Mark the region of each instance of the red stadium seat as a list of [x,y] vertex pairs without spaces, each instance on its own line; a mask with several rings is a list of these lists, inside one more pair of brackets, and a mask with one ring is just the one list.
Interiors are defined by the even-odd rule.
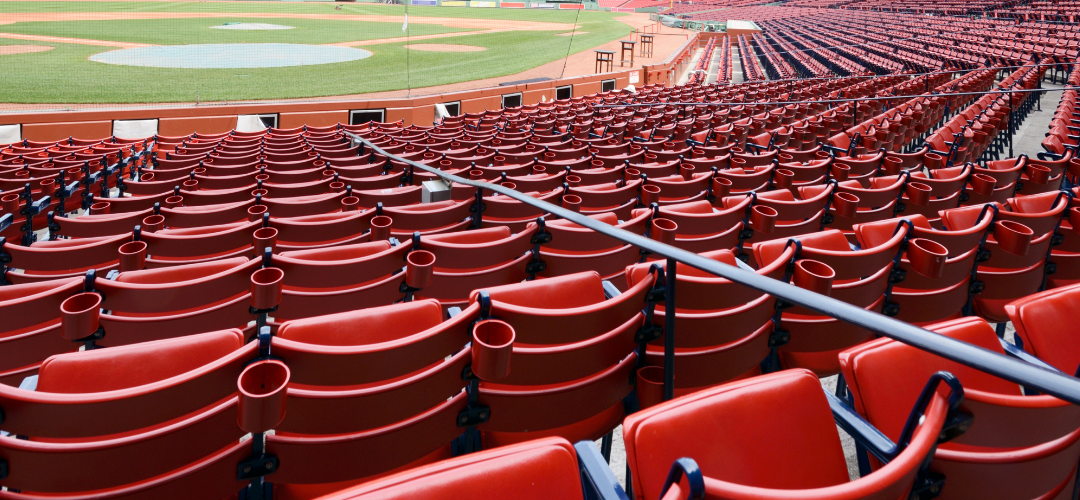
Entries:
[[[949,478],[940,498],[1063,498],[1070,494],[1080,451],[1080,408],[1050,396],[1024,396],[1017,385],[892,340],[880,339],[846,351],[839,356],[856,409],[890,438],[898,437],[903,423],[903,414],[898,412],[917,397],[921,380],[938,370],[949,370],[964,384],[965,400],[963,407],[974,416],[975,422],[970,431],[952,443],[941,445],[935,453],[931,469]],[[1006,352],[992,328],[981,318],[964,318],[929,326],[932,331],[1001,353]]]
[[[470,297],[470,309],[480,307],[481,318],[491,317],[507,322],[516,332],[509,376],[501,380],[481,383],[479,401],[491,407],[491,420],[481,426],[485,448],[543,436],[557,435],[573,440],[599,438],[613,429],[625,415],[623,399],[633,391],[632,374],[635,367],[635,337],[643,322],[646,293],[653,287],[653,280],[643,279],[620,295],[605,300],[605,289],[596,271],[476,290]],[[576,402],[568,407],[563,402],[572,400]]]
[[589,498],[618,499],[622,492],[606,464],[598,461],[599,455],[592,444],[583,442],[573,446],[566,440],[559,438],[545,438],[472,454],[420,467],[385,478],[321,497],[326,500],[393,499],[408,499],[420,497],[435,499],[452,499],[475,495],[478,482],[484,484],[484,490],[480,495],[485,498],[551,499],[556,498],[571,500]]
[[[898,232],[889,239],[873,247],[856,250],[852,249],[843,233],[837,230],[826,231],[792,238],[800,244],[796,252],[789,251],[794,246],[784,239],[756,243],[753,247],[755,259],[761,266],[768,266],[779,260],[810,259],[824,263],[835,271],[834,285],[831,290],[832,297],[869,310],[879,310],[890,302],[885,295],[893,278],[894,261],[905,237],[904,232]],[[779,359],[783,367],[802,367],[810,369],[821,375],[837,374],[839,370],[835,355],[841,350],[870,339],[872,335],[868,330],[796,307],[784,312],[782,327],[790,332],[790,341],[779,348]]]
[[[816,376],[806,370],[790,370],[715,387],[650,408],[627,418],[623,430],[635,498],[824,499],[904,499],[922,474],[925,457],[932,453],[951,412],[947,396],[936,390],[915,410],[920,422],[888,464],[868,476],[849,481],[844,455],[830,409],[841,411],[827,399]],[[690,458],[700,467],[698,484],[664,480],[672,463]]]

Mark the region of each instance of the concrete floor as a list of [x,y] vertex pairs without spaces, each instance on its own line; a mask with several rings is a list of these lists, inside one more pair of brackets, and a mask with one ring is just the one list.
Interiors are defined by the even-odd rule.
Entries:
[[719,75],[718,74],[722,52],[722,43],[718,42],[719,46],[715,48],[710,62],[708,68],[708,72],[705,83],[710,85],[716,83]]
[[693,74],[698,63],[704,54],[704,49],[698,47],[694,52],[689,63],[687,65],[685,70],[679,77],[677,81],[677,85],[685,85]]
[[[1062,94],[1059,90],[1042,93],[1039,106],[1042,109],[1033,111],[1015,133],[1013,139],[1013,151],[1015,157],[1025,153],[1032,158],[1037,158],[1036,153],[1044,151],[1041,144],[1049,130],[1049,126]],[[1050,83],[1045,81],[1041,84],[1043,89],[1062,89],[1063,85]]]
[[741,51],[736,43],[732,43],[732,76],[731,83],[741,83],[745,81],[742,62],[741,61]]

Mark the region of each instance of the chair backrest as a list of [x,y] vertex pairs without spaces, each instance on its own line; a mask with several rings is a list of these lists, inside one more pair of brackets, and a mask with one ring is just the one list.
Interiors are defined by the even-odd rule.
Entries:
[[1080,363],[1080,338],[1077,334],[1075,323],[1075,313],[1080,307],[1080,285],[1073,285],[1065,287],[1053,289],[1019,299],[1005,306],[1005,310],[1016,329],[1016,333],[1023,341],[1024,349],[1067,374],[1075,374]]
[[47,359],[41,366],[37,388],[40,392],[61,393],[90,393],[120,390],[160,381],[185,373],[214,361],[240,348],[245,341],[241,330],[232,329],[119,347],[56,355]]
[[[563,276],[483,289],[492,298],[491,316],[508,322],[515,327],[516,342],[531,344],[555,344],[579,341],[614,329],[639,313],[644,304],[644,296],[652,284],[652,280],[644,280],[624,293],[610,300],[606,300],[600,276],[595,272],[585,272]],[[474,290],[469,301],[476,304],[481,290]]]
[[[792,237],[802,243],[797,259],[812,259],[830,266],[835,272],[835,279],[831,294],[834,298],[862,307],[869,307],[883,297],[895,258],[904,237],[904,233],[898,233],[883,244],[870,248],[853,250],[849,244],[846,236],[839,230],[832,229],[825,231]],[[753,244],[755,260],[763,267],[781,258],[787,258],[790,239],[777,239]],[[802,307],[794,307],[790,312],[802,315],[821,316]]]
[[910,446],[884,468],[866,477],[850,482],[843,452],[827,400],[817,377],[807,370],[789,370],[723,385],[670,401],[630,416],[625,420],[623,431],[636,498],[659,498],[668,470],[677,458],[694,458],[704,475],[707,497],[734,499],[785,499],[866,498],[897,499],[909,489],[919,466],[936,442],[948,408],[944,396],[935,397],[923,423],[917,430]]
[[368,308],[330,315],[290,321],[282,324],[278,331],[277,337],[297,342],[327,346],[352,346],[385,342],[407,337],[437,326],[442,320],[442,312],[437,300],[420,300],[407,303]]
[[474,497],[485,498],[511,498],[524,500],[559,499],[572,500],[583,499],[582,482],[579,473],[577,455],[572,445],[563,438],[546,438],[474,453],[413,469],[325,496],[322,500],[375,499],[385,500],[425,498],[435,500],[444,499],[448,500]]
[[[895,439],[902,428],[907,409],[914,402],[926,379],[935,372],[943,370],[953,373],[965,388],[964,408],[980,422],[956,440],[956,444],[981,446],[988,451],[1009,447],[1031,446],[1059,438],[1077,430],[1080,424],[1076,417],[1079,412],[1065,402],[1049,396],[1024,396],[1019,385],[890,339],[879,339],[850,349],[840,354],[840,365],[855,401],[855,407],[885,434]],[[1004,350],[991,326],[982,318],[968,317],[939,323],[926,327],[934,332],[1002,354]],[[943,446],[953,447],[952,443]]]
[[517,259],[533,247],[529,239],[537,230],[537,226],[530,226],[514,235],[506,225],[487,228],[426,236],[422,238],[420,249],[431,251],[436,255],[436,269],[447,269],[478,270]]
[[623,415],[622,399],[634,390],[631,380],[636,358],[634,335],[643,322],[644,298],[654,281],[646,279],[619,295],[606,300],[600,276],[593,271],[478,290],[471,293],[469,310],[481,309],[481,317],[485,314],[480,294],[485,291],[490,299],[490,317],[509,323],[515,333],[509,377],[493,384],[480,383],[480,402],[491,407],[492,420],[478,427],[485,432],[485,444],[511,442],[540,437],[533,432],[551,430],[547,435],[558,435],[576,440],[597,438],[617,426]]

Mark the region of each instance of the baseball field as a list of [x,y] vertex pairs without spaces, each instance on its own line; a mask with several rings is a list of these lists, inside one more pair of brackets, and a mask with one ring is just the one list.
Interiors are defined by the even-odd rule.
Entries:
[[624,14],[568,10],[402,6],[367,3],[238,1],[224,2],[141,1],[2,1],[0,10],[0,103],[119,103],[206,102],[319,97],[424,88],[516,74],[626,36],[632,28],[618,19]]

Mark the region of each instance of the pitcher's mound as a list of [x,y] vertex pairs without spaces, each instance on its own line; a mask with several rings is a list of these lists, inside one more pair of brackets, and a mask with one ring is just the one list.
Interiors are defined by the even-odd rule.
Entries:
[[413,50],[441,52],[474,52],[488,50],[484,47],[467,45],[441,44],[413,44],[409,45],[406,45],[406,47]]
[[51,50],[55,47],[42,45],[0,45],[0,55],[9,55],[40,52]]
[[261,68],[327,64],[354,61],[372,56],[370,51],[348,47],[296,44],[266,43],[248,44],[207,44],[140,47],[99,53],[89,57],[91,61],[116,65],[173,68],[221,69],[232,68]]

